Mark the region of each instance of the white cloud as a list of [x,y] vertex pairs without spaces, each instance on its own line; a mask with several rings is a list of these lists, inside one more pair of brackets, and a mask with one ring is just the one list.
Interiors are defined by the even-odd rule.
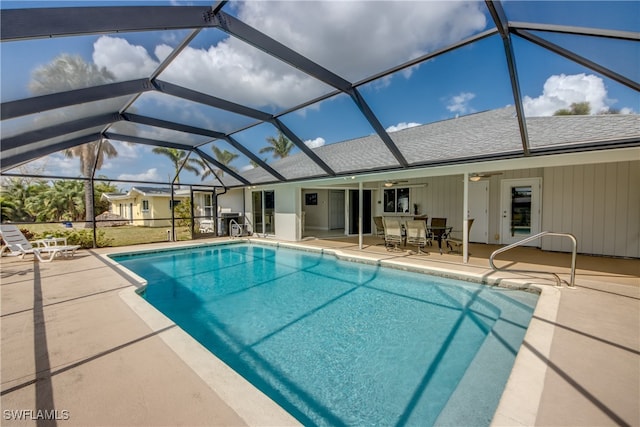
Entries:
[[151,168],[144,172],[137,174],[127,174],[127,173],[119,175],[118,178],[120,180],[143,181],[158,181],[162,178],[159,176],[157,168]]
[[526,96],[522,99],[526,116],[550,116],[560,109],[568,109],[572,103],[589,102],[592,114],[596,114],[608,111],[607,100],[607,91],[602,79],[594,75],[587,75],[583,73],[574,75],[552,75],[546,81],[543,88],[543,93],[536,98]]
[[243,2],[238,10],[239,18],[288,46],[347,79],[355,81],[370,73],[382,70],[463,38],[486,27],[487,22],[480,2],[420,2],[354,1],[286,2]]
[[464,114],[475,111],[469,107],[469,102],[476,97],[474,93],[463,92],[450,98],[446,107],[448,111],[458,114]]
[[325,139],[321,137],[318,137],[312,140],[305,140],[304,143],[307,147],[312,148],[316,148],[325,145]]
[[55,153],[33,161],[27,164],[26,171],[39,171],[36,173],[70,177],[76,177],[81,176],[80,163],[78,157],[68,157],[59,152],[60,153]]
[[112,161],[121,161],[124,159],[135,159],[139,158],[141,154],[139,148],[137,145],[115,140],[110,140],[111,143],[117,151],[118,155]]
[[93,60],[96,65],[106,68],[116,76],[118,80],[126,80],[139,78],[149,76],[157,67],[159,63],[150,56],[145,48],[141,46],[134,46],[124,39],[116,37],[102,36],[94,44]]
[[390,126],[385,130],[388,132],[396,132],[405,129],[418,126],[422,125],[420,123],[410,122],[409,123],[405,122],[401,122],[397,124]]
[[[253,1],[233,4],[240,19],[350,81],[356,81],[369,74],[386,69],[486,28],[487,23],[479,2],[384,2],[380,1],[272,2]],[[331,88],[233,37],[229,37],[206,48],[187,47],[160,76],[160,79],[212,94],[221,98],[263,109],[291,107],[311,98],[328,92]],[[157,45],[152,55],[141,46],[135,46],[120,38],[103,36],[94,44],[94,60],[98,66],[105,66],[121,80],[148,75],[173,48],[165,44]]]

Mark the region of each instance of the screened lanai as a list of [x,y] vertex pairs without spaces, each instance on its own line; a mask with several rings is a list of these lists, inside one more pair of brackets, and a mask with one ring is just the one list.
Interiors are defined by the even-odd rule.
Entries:
[[[2,403],[6,423],[43,413],[77,425],[267,425],[295,425],[275,416],[286,410],[245,388],[246,380],[214,373],[221,362],[202,352],[175,322],[160,317],[138,294],[140,278],[131,279],[106,256],[142,250],[132,238],[143,228],[144,252],[230,243],[226,237],[196,245],[166,240],[189,240],[199,230],[203,236],[237,214],[247,215],[256,231],[250,243],[296,247],[403,270],[416,269],[480,282],[538,289],[542,294],[522,345],[504,349],[519,357],[493,425],[639,425],[638,265],[640,241],[640,1],[515,1],[397,1],[1,0],[0,5],[0,199],[3,225],[9,221],[49,242],[83,246],[76,255],[41,265],[30,257],[2,257]],[[499,264],[528,274],[493,272],[486,261],[494,250],[517,239],[500,197],[524,182],[539,196],[538,229],[574,234],[578,238],[577,289],[556,288],[545,272],[570,278],[569,251],[564,241],[516,249]],[[437,251],[438,245],[389,251],[373,228],[363,249],[363,229],[375,216],[414,217],[446,218],[464,239],[462,252]],[[493,318],[493,305],[476,312],[463,302],[453,312],[464,314],[455,324],[483,331],[491,341],[511,342],[484,324]],[[365,315],[380,313],[378,300],[358,311],[343,296],[357,295],[361,287],[321,301],[324,307],[343,301],[353,317],[329,322],[350,329],[364,323]],[[261,330],[280,298],[274,291],[270,304],[249,303],[238,317],[257,319]],[[491,376],[500,359],[484,355],[491,363],[467,395],[480,396],[499,383]],[[343,224],[336,239],[326,201],[337,193]],[[287,351],[287,355],[321,357],[330,344]],[[205,302],[176,285],[172,293],[193,296],[184,316],[196,313]],[[288,305],[284,326],[275,328],[271,336],[304,323],[289,321],[296,308]],[[372,399],[383,387],[361,387],[363,397],[384,407],[387,399]],[[248,270],[234,270],[232,301],[245,280]],[[457,363],[464,352],[454,347],[435,356]],[[408,388],[407,414],[414,408],[423,388]],[[452,411],[476,414],[479,398],[471,405],[451,405]],[[100,224],[122,241],[100,241]],[[388,194],[401,198],[404,206],[385,209]],[[434,364],[413,377],[426,386]],[[392,314],[387,319],[407,333],[414,331]],[[382,368],[393,372],[400,358],[386,358]],[[401,301],[396,312],[421,320]],[[443,292],[433,307],[449,306],[450,296]],[[343,394],[329,390],[328,399],[346,401]],[[177,222],[186,213],[191,235]],[[305,334],[316,337],[334,334],[328,323],[321,334]],[[265,342],[252,340],[249,355]],[[505,312],[499,324],[515,325]],[[434,322],[426,319],[418,328],[434,328]],[[480,424],[471,417],[454,425]],[[315,317],[315,307],[300,319]],[[180,273],[194,275],[190,265]],[[217,315],[201,316],[217,323]],[[311,304],[308,292],[298,294]]]
[[165,2],[159,1],[1,2],[2,78],[2,175],[5,179],[18,176],[50,180],[74,179],[117,183],[123,193],[133,187],[174,184],[201,185],[218,192],[236,188],[366,174],[418,170],[440,166],[634,147],[640,142],[639,6],[637,2],[586,1],[580,2],[475,1],[467,2],[405,1],[301,2],[294,1],[236,2]]

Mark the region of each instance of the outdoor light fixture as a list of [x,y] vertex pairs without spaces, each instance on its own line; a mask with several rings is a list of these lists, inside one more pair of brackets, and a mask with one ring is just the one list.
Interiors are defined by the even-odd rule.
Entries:
[[473,175],[469,177],[469,180],[475,182],[480,181],[482,177],[478,175]]

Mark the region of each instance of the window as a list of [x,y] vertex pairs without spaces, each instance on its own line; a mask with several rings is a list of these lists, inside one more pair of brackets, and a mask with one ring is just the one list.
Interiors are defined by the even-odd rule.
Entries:
[[149,201],[147,200],[142,200],[142,211],[144,212],[148,212],[149,210]]
[[213,198],[211,194],[205,194],[203,195],[204,205],[204,211],[203,213],[206,218],[213,219],[214,210],[213,207]]
[[395,188],[391,189],[384,189],[384,213],[409,213],[409,188]]

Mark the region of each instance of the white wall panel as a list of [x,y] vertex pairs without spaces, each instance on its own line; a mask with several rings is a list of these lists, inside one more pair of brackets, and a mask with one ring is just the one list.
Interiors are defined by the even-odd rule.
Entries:
[[[544,172],[543,191],[543,229],[549,231],[574,233],[578,241],[578,252],[590,254],[635,257],[640,257],[640,198],[638,189],[640,177],[640,161],[546,168]],[[542,248],[546,250],[569,251],[571,246],[554,238],[542,240]]]

